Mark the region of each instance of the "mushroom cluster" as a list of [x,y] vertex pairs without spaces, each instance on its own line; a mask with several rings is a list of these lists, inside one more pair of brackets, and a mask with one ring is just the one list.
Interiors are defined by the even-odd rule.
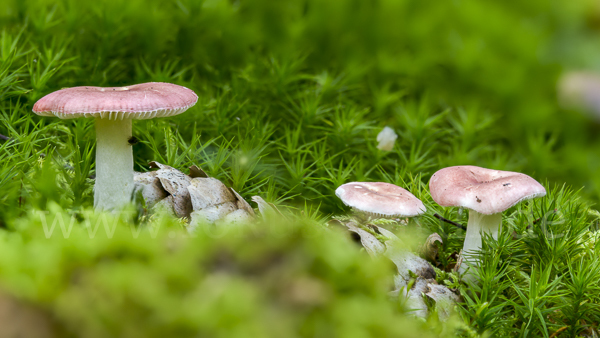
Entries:
[[[173,84],[152,82],[123,87],[77,87],[63,89],[47,95],[34,104],[33,111],[39,115],[69,119],[83,117],[95,118],[97,144],[96,149],[96,179],[94,189],[94,204],[97,209],[115,210],[129,203],[135,195],[141,195],[148,208],[163,208],[176,217],[189,219],[191,231],[202,225],[228,225],[248,223],[256,217],[252,207],[235,191],[216,179],[210,177],[196,166],[191,166],[189,175],[161,163],[151,162],[150,167],[158,170],[142,173],[134,173],[131,143],[133,119],[147,119],[170,116],[182,113],[195,104],[199,97],[190,89]],[[407,250],[401,239],[389,231],[374,224],[373,219],[382,218],[404,219],[424,214],[426,209],[422,202],[407,190],[392,184],[381,182],[352,182],[339,186],[335,192],[342,202],[354,210],[356,216],[343,223],[348,230],[357,235],[366,251],[372,256],[384,255],[395,263],[398,273],[395,279],[396,294],[404,293],[411,306],[417,308],[417,315],[426,316],[427,308],[420,295],[424,294],[440,303],[438,313],[442,316],[448,314],[442,303],[451,304],[458,298],[449,289],[435,282],[436,272],[426,260]],[[467,265],[476,267],[478,262],[475,256],[482,246],[482,234],[487,233],[496,239],[502,223],[502,212],[524,200],[544,196],[546,192],[543,186],[525,174],[468,166],[457,166],[442,169],[432,175],[429,185],[432,199],[440,205],[465,208],[470,210],[462,256],[469,264],[459,265],[459,272],[465,273]],[[598,105],[589,88],[600,86],[596,78],[580,74],[575,74],[566,78],[562,85],[565,102],[577,95],[585,97],[587,105],[595,109]],[[385,151],[392,150],[397,135],[387,126],[378,136],[378,148]],[[253,198],[264,217],[277,211],[257,196]],[[425,248],[443,240],[438,235]]]
[[229,225],[244,224],[250,222],[255,216],[254,210],[235,190],[226,186],[217,179],[209,177],[206,173],[196,166],[191,166],[189,176],[172,167],[156,162],[151,162],[150,167],[158,170],[141,173],[135,173],[134,179],[135,183],[135,191],[141,195],[148,208],[162,208],[176,217],[190,219],[190,225],[189,230],[193,230],[202,225]]
[[[378,218],[402,218],[419,216],[427,211],[423,203],[407,190],[392,184],[381,182],[350,182],[342,185],[336,189],[336,194],[344,204],[353,208],[355,216],[339,222],[357,236],[365,250],[371,257],[384,256],[393,261],[397,268],[394,295],[404,296],[408,307],[414,309],[415,316],[427,316],[428,308],[423,299],[422,294],[435,301],[437,312],[442,320],[448,316],[453,305],[460,298],[444,285],[439,285],[435,280],[436,272],[429,262],[408,250],[401,239],[391,232],[373,223]],[[531,177],[521,173],[495,170],[472,166],[457,166],[442,169],[432,175],[429,184],[432,199],[441,206],[449,206],[465,208],[470,210],[464,246],[456,268],[463,275],[469,279],[472,274],[465,274],[468,266],[478,266],[476,255],[482,246],[482,233],[488,233],[496,240],[502,223],[502,212],[523,201],[546,195],[545,187]],[[422,257],[434,259],[437,253],[437,243],[443,243],[442,238],[436,234],[431,234],[421,250]],[[461,259],[468,264],[460,264]]]

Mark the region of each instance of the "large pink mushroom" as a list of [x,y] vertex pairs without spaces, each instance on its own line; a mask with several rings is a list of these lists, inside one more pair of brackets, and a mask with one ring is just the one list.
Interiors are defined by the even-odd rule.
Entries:
[[94,188],[94,204],[96,208],[110,210],[119,208],[130,202],[133,189],[133,158],[131,144],[128,142],[132,136],[132,119],[151,119],[157,117],[167,117],[182,113],[195,104],[198,98],[192,90],[175,84],[152,82],[122,87],[98,87],[84,86],[63,89],[44,96],[33,106],[33,112],[42,116],[55,116],[62,119],[69,119],[82,117],[95,118],[97,144],[96,149],[96,180]]
[[[544,187],[534,179],[527,175],[520,173],[489,169],[473,166],[455,166],[442,169],[433,174],[429,182],[430,192],[434,201],[442,206],[464,207],[470,210],[469,217],[463,251],[468,261],[468,256],[481,249],[482,243],[481,232],[487,232],[497,239],[502,220],[502,212],[522,201],[547,195]],[[459,271],[464,272],[466,268],[462,265]]]

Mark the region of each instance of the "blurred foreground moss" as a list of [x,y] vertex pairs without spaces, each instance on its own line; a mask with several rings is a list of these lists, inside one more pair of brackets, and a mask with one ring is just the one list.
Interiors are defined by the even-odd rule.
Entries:
[[0,230],[0,277],[4,290],[18,298],[35,304],[50,316],[60,329],[56,335],[90,337],[346,337],[413,337],[417,335],[424,337],[451,330],[452,324],[425,323],[408,317],[400,305],[389,299],[392,271],[388,262],[371,259],[342,233],[301,220],[293,223],[263,224],[218,232],[200,231],[191,237],[175,219],[159,218],[137,228],[127,223],[127,214],[117,220],[113,215],[88,212],[73,217],[51,202],[48,214],[32,210],[11,225],[18,231]]

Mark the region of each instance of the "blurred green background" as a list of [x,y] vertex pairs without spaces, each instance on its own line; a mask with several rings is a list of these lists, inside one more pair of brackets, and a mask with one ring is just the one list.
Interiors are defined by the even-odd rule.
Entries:
[[[420,174],[425,183],[433,171],[448,165],[469,164],[524,172],[541,181],[562,182],[583,188],[587,197],[596,202],[600,196],[599,125],[577,112],[559,109],[555,87],[560,73],[570,69],[600,69],[598,35],[600,27],[600,6],[594,1],[420,1],[398,0],[360,1],[193,1],[66,1],[4,0],[0,9],[0,21],[3,28],[1,59],[4,77],[1,95],[4,118],[0,133],[13,137],[24,137],[24,131],[54,124],[67,126],[69,130],[47,129],[42,147],[50,146],[76,165],[83,160],[70,158],[76,144],[82,149],[93,141],[92,121],[61,121],[31,115],[31,105],[42,96],[60,88],[81,85],[116,86],[148,81],[168,81],[188,86],[197,92],[201,99],[195,107],[175,118],[135,123],[136,136],[145,142],[134,148],[138,170],[146,170],[149,160],[165,160],[180,168],[192,163],[208,166],[213,175],[226,180],[244,194],[262,193],[271,200],[294,195],[298,203],[309,200],[324,206],[326,212],[338,212],[332,189],[347,180],[375,180]],[[206,147],[182,158],[166,157],[169,132],[189,144],[196,135]],[[377,132],[388,124],[400,135],[395,151],[387,153],[375,150]],[[31,119],[27,128],[17,123],[18,118]],[[215,160],[217,149],[228,152]],[[69,141],[65,133],[75,134]]]

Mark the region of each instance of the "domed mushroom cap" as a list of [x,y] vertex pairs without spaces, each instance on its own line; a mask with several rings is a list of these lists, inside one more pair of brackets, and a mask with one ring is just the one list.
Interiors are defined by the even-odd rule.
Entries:
[[64,89],[48,94],[35,103],[33,112],[42,116],[54,116],[64,119],[84,117],[92,117],[113,120],[126,118],[133,119],[148,119],[176,115],[182,113],[197,102],[198,97],[192,90],[175,84],[153,82],[121,87],[101,87],[83,86]]
[[434,201],[442,206],[449,206],[462,207],[474,210],[482,214],[490,215],[502,212],[522,201],[547,195],[545,189],[539,182],[527,175],[520,173],[488,169],[474,166],[455,166],[442,169],[433,174],[429,182],[430,192]]
[[412,194],[406,190],[393,184],[381,182],[353,182],[344,184],[337,188],[335,193],[342,201],[346,205],[363,212],[380,216],[392,217],[396,216],[413,217],[424,213],[426,209],[422,202]]

